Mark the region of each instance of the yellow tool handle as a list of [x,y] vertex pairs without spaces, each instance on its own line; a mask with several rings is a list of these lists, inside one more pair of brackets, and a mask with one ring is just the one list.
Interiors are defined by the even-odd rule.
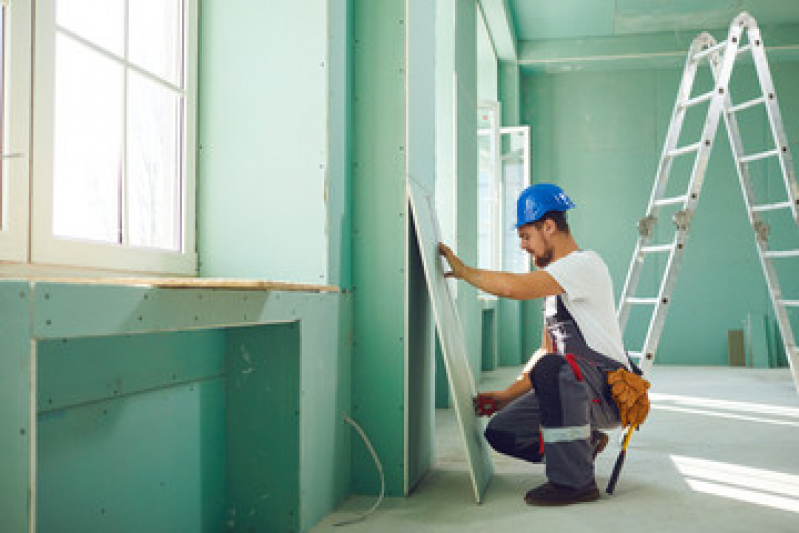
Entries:
[[626,435],[625,436],[620,453],[617,459],[610,479],[607,486],[606,491],[609,494],[613,494],[617,482],[625,459],[627,450],[633,433],[637,426],[631,426]]

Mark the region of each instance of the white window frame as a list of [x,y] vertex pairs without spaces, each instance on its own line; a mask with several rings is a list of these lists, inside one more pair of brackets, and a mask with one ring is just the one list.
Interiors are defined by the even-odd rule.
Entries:
[[53,97],[55,62],[55,1],[38,2],[34,23],[36,31],[34,47],[35,65],[33,95],[34,114],[33,121],[33,163],[31,217],[31,238],[30,261],[32,265],[53,265],[57,267],[81,267],[117,271],[133,271],[164,274],[197,274],[197,265],[195,219],[196,159],[197,48],[198,44],[198,0],[185,0],[184,60],[186,67],[186,80],[183,152],[181,190],[182,203],[180,209],[181,247],[179,251],[169,251],[131,247],[57,237],[53,235]]
[[478,106],[478,111],[488,111],[493,118],[490,122],[490,128],[482,128],[478,130],[478,137],[486,136],[490,138],[494,167],[492,190],[491,222],[493,225],[494,235],[492,241],[491,259],[489,268],[493,270],[502,270],[503,243],[502,222],[502,180],[501,135],[501,107],[498,101],[481,101]]
[[[522,156],[524,181],[523,185],[524,189],[532,184],[531,175],[531,157],[530,128],[529,124],[522,126],[504,127],[500,128],[500,139],[506,135],[521,134],[523,139],[523,152]],[[515,203],[514,201],[509,213],[507,209],[500,209],[504,216],[500,222],[504,231],[509,231],[515,223]],[[510,154],[506,154],[502,148],[505,144],[500,143],[500,149],[502,154],[501,158],[502,166],[502,179],[504,190],[507,190],[506,168],[505,164],[508,159]],[[508,252],[503,255],[503,269],[513,269],[515,266]],[[525,267],[524,271],[529,273],[532,269],[532,258],[528,256],[524,263]],[[519,250],[516,246],[513,250]]]
[[6,9],[2,68],[4,69],[2,143],[0,147],[0,162],[3,166],[2,217],[0,224],[0,261],[25,262],[28,258],[30,157],[30,141],[31,101],[31,0],[1,0]]

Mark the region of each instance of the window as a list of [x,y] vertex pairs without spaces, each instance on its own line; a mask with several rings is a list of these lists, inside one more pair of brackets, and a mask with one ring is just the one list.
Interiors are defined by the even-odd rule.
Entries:
[[478,269],[501,270],[501,255],[502,231],[500,206],[501,190],[501,171],[499,123],[499,104],[495,102],[482,102],[478,108]]
[[30,0],[15,0],[11,3],[5,0],[0,3],[0,260],[20,262],[27,260],[28,206],[28,192],[30,105],[30,17],[31,9]]
[[197,269],[194,248],[194,132],[196,72],[196,0],[59,0],[37,3],[35,51],[33,177],[31,260],[36,263],[170,273],[192,273]]
[[518,238],[514,228],[516,221],[516,204],[519,194],[530,185],[530,126],[520,126],[518,127],[506,127],[500,129],[502,153],[502,174],[504,195],[503,212],[504,257],[503,269],[515,272],[530,272],[530,256],[520,248]]
[[516,201],[520,192],[530,185],[530,149],[529,126],[492,128],[491,113],[482,110],[479,123],[482,127],[478,132],[478,141],[480,162],[478,184],[478,204],[479,216],[478,239],[478,260],[479,268],[517,272],[528,272],[530,268],[530,259],[527,253],[520,249],[517,235],[514,229],[516,213]]

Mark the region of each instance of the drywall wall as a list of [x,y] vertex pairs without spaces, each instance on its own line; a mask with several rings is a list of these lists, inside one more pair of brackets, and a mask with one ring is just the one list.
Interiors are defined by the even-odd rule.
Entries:
[[[282,529],[307,530],[350,494],[351,429],[340,416],[350,410],[351,299],[348,295],[199,289],[162,289],[150,287],[7,281],[0,283],[0,304],[4,316],[15,317],[0,353],[0,375],[11,378],[0,404],[0,460],[7,475],[0,478],[0,528],[13,533],[29,531],[29,504],[43,525],[63,518],[65,512],[85,529],[140,530],[144,504],[148,531],[217,531],[229,523],[231,508],[240,516],[235,529],[264,523],[264,516],[273,516]],[[290,450],[279,465],[257,460],[260,454],[272,450]],[[248,432],[251,426],[270,433],[268,440]],[[282,492],[287,482],[298,487],[294,493]],[[288,398],[274,408],[282,390]]]
[[[200,27],[199,77],[198,194],[197,211],[200,272],[205,276],[252,277],[301,282],[326,283],[342,272],[336,239],[347,229],[343,217],[344,195],[332,194],[334,205],[327,205],[328,189],[346,181],[340,152],[346,148],[341,142],[334,143],[338,154],[331,156],[328,142],[329,84],[333,97],[340,97],[344,91],[340,78],[330,84],[330,59],[336,67],[343,70],[340,11],[345,2],[276,0],[268,3],[246,0],[232,4],[218,0],[203,0]],[[340,112],[332,112],[332,125],[340,127],[343,120]],[[328,238],[335,244],[332,254],[337,260],[331,265]],[[328,37],[331,23],[335,30],[330,53]],[[328,214],[334,218],[332,226],[328,227]],[[347,108],[342,100],[335,109]]]

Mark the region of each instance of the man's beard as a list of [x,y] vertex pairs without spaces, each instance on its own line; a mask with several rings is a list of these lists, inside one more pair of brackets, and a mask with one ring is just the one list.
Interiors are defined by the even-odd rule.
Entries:
[[537,268],[542,269],[550,264],[552,260],[553,252],[551,248],[545,251],[543,255],[534,255],[534,263]]

